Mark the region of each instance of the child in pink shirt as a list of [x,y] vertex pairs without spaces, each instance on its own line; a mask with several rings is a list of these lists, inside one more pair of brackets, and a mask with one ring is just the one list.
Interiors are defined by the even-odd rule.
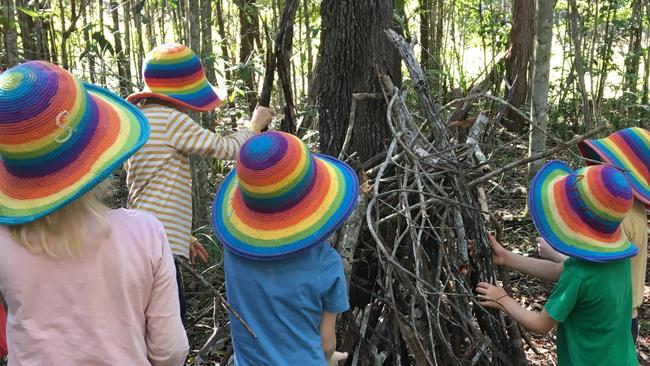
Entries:
[[110,210],[102,203],[108,191],[103,182],[148,139],[149,127],[143,114],[134,106],[107,90],[78,81],[63,68],[41,61],[34,61],[17,66],[0,74],[0,290],[7,303],[7,340],[9,366],[75,365],[123,365],[180,366],[184,363],[188,350],[187,338],[180,319],[174,263],[169,244],[162,224],[150,214],[126,210]]

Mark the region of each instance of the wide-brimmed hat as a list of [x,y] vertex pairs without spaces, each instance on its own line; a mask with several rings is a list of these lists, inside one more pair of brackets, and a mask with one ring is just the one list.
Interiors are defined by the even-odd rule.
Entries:
[[307,147],[298,137],[282,132],[268,132],[253,137],[242,146],[235,170],[226,177],[215,197],[212,220],[217,237],[227,248],[239,255],[254,259],[273,259],[289,255],[321,243],[342,225],[355,207],[359,193],[359,183],[355,172],[347,164],[328,156],[310,153]]
[[81,196],[106,178],[140,147],[145,143],[149,135],[149,126],[143,114],[129,102],[102,88],[81,82],[64,69],[43,61],[33,61],[19,65],[0,74],[0,224],[13,225],[28,223],[55,211]]
[[225,98],[225,93],[214,87],[207,80],[203,66],[200,60],[192,50],[186,46],[174,43],[169,43],[157,47],[150,52],[144,61],[143,76],[145,87],[142,91],[127,96],[128,101],[136,104],[141,100],[147,98],[155,98],[181,107],[185,107],[198,112],[207,112],[213,110],[219,106]]
[[643,128],[632,127],[620,130],[603,139],[586,140],[578,144],[578,147],[587,164],[590,165],[600,162],[610,164],[623,170],[625,176],[629,179],[631,187],[636,198],[647,205],[650,205],[650,131]]
[[626,178],[618,169],[605,165],[598,165],[581,168],[575,172],[563,162],[551,161],[542,167],[532,181],[528,199],[530,213],[541,236],[556,250],[569,256],[595,262],[604,262],[631,257],[637,254],[637,249],[627,238],[619,225],[633,204],[633,193]]

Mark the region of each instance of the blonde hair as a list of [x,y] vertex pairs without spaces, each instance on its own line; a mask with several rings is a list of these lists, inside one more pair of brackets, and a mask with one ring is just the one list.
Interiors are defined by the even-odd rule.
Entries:
[[103,201],[109,196],[110,188],[110,181],[106,180],[92,190],[68,205],[36,221],[21,225],[14,226],[10,228],[13,238],[22,246],[34,255],[45,255],[52,258],[58,259],[66,257],[71,258],[77,258],[83,255],[85,243],[89,242],[88,237],[98,232],[108,237],[110,233],[110,227],[104,216],[108,208]]

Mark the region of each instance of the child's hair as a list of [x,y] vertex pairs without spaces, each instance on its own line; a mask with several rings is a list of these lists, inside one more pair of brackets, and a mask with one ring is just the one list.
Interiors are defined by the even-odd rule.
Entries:
[[111,187],[110,181],[106,180],[92,190],[70,204],[34,222],[10,227],[13,238],[21,245],[31,253],[35,255],[45,255],[51,258],[60,258],[64,257],[77,258],[83,255],[84,245],[89,234],[104,234],[107,238],[110,234],[110,227],[104,217],[104,213],[108,209],[104,202],[109,195]]

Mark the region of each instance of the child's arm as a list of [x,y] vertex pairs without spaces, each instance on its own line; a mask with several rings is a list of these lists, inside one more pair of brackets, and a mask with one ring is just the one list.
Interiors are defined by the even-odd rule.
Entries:
[[506,294],[503,288],[484,282],[478,284],[477,290],[480,304],[487,307],[503,310],[518,323],[530,330],[540,334],[545,334],[555,327],[556,321],[549,316],[544,309],[541,313],[524,309],[520,304]]
[[564,268],[563,262],[558,263],[546,260],[522,256],[505,249],[498,243],[494,237],[490,235],[489,237],[493,255],[493,261],[496,265],[509,267],[516,270],[539,278],[545,280],[553,282],[557,282]]
[[320,332],[322,340],[322,346],[324,354],[329,366],[334,366],[338,365],[338,362],[347,359],[348,353],[335,352],[337,340],[335,330],[336,326],[337,314],[328,312],[323,312],[320,327]]
[[272,118],[273,114],[272,110],[262,107],[258,107],[253,114],[251,121],[247,125],[249,128],[241,130],[225,137],[219,135],[201,127],[186,114],[177,111],[170,113],[170,122],[167,129],[167,137],[169,144],[177,150],[190,155],[197,155],[225,160],[236,160],[241,146],[252,136],[268,125]]

